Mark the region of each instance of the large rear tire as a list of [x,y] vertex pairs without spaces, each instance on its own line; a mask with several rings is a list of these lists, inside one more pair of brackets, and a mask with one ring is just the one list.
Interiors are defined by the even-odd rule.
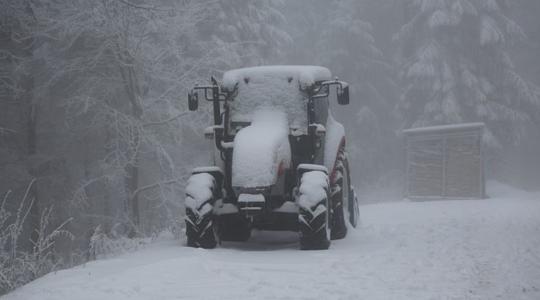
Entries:
[[358,200],[354,188],[351,188],[351,190],[349,194],[349,221],[351,225],[355,228],[357,227],[359,222],[360,222],[360,216]]
[[348,228],[347,227],[347,216],[349,215],[350,197],[351,188],[347,157],[343,149],[339,151],[332,180],[331,191],[332,214],[331,239],[334,240],[346,238]]
[[312,171],[303,173],[300,186],[297,190],[299,209],[300,250],[324,250],[329,248],[330,244],[330,216],[328,190],[328,177],[324,172],[318,171]]
[[214,223],[213,207],[216,200],[216,183],[214,177],[208,173],[199,173],[191,176],[188,181],[188,185],[186,189],[186,216],[185,220],[186,226],[187,245],[190,247],[199,247],[209,249],[215,248],[217,244],[217,238],[216,229]]

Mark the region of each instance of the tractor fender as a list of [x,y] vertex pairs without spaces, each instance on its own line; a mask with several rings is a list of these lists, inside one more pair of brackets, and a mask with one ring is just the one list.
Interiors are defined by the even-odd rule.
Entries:
[[329,114],[326,126],[326,133],[324,151],[324,164],[329,171],[330,181],[333,182],[333,176],[335,168],[337,161],[338,154],[340,150],[345,148],[346,143],[344,126],[340,123],[335,120],[331,114]]

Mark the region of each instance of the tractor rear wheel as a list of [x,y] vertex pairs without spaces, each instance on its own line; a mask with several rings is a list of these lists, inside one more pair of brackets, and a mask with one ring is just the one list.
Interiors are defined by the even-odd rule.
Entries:
[[354,188],[351,188],[351,190],[349,194],[349,221],[351,225],[355,228],[358,226],[360,216],[359,209],[358,199],[356,194]]
[[331,232],[331,239],[335,240],[345,238],[347,234],[347,216],[349,215],[350,197],[351,188],[347,157],[344,151],[340,150],[336,163],[332,180],[331,191],[331,201],[333,214]]
[[321,250],[328,249],[330,245],[330,215],[328,191],[328,177],[324,172],[318,171],[309,171],[302,175],[301,183],[297,191],[299,210],[300,246],[301,250]]

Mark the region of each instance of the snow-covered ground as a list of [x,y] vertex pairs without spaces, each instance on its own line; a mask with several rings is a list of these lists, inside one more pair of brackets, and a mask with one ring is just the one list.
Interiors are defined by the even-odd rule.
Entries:
[[299,251],[296,234],[258,232],[249,243],[225,243],[221,248],[212,250],[190,249],[171,239],[161,241],[137,252],[114,258],[91,262],[86,265],[48,275],[4,296],[3,300],[60,299],[339,299],[540,299],[540,195],[523,192],[499,185],[491,185],[489,189],[492,198],[487,200],[420,202],[391,202],[361,206],[362,226],[342,241],[334,241],[329,251]]

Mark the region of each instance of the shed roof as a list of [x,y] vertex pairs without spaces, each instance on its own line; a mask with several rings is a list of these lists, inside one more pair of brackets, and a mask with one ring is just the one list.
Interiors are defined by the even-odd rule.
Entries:
[[484,123],[479,122],[477,123],[467,123],[447,125],[435,126],[425,127],[421,127],[404,130],[402,132],[406,135],[422,134],[433,133],[441,133],[459,131],[464,131],[468,130],[481,129],[485,127]]

